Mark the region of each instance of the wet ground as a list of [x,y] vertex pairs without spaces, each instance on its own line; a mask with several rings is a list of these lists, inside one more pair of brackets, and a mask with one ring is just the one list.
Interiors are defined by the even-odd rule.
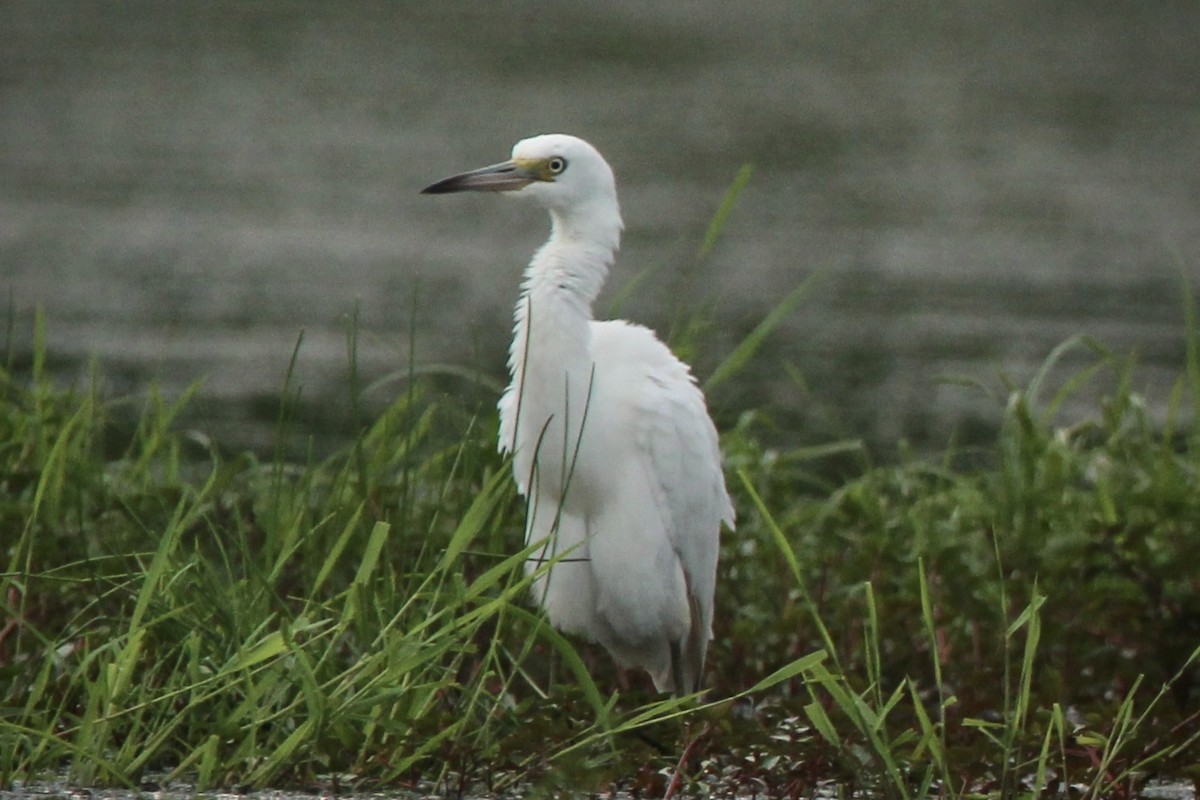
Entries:
[[[216,791],[196,792],[194,787],[184,784],[176,784],[164,787],[152,782],[139,791],[77,788],[60,783],[33,783],[8,791],[0,790],[0,800],[192,800],[198,798],[205,800],[311,800],[315,797],[324,798],[340,797],[349,800],[409,800],[441,796],[428,787],[421,791],[356,792],[335,792],[318,789],[309,792],[263,791]],[[1181,784],[1155,784],[1146,788],[1139,797],[1143,800],[1196,800],[1196,793],[1191,787]],[[816,797],[840,798],[836,787],[830,786],[827,794],[820,794]],[[612,800],[623,800],[632,796],[626,793],[613,793]],[[521,797],[517,791],[513,796]]]
[[[520,136],[557,129],[596,142],[616,168],[628,231],[601,312],[647,269],[654,272],[620,303],[622,313],[666,331],[685,310],[704,309],[713,325],[692,359],[703,376],[793,285],[818,274],[816,288],[744,381],[713,399],[727,413],[768,402],[809,437],[844,435],[945,440],[954,424],[996,413],[985,393],[941,381],[946,374],[966,374],[994,384],[1001,369],[1021,379],[1065,337],[1082,332],[1141,357],[1147,391],[1163,399],[1183,356],[1181,271],[1200,284],[1200,106],[1199,7],[1192,3],[1052,5],[994,0],[953,6],[831,2],[558,4],[520,2],[431,4],[126,0],[103,4],[14,0],[0,7],[0,284],[10,301],[15,352],[26,350],[33,309],[44,307],[55,365],[67,379],[97,354],[116,391],[141,391],[154,380],[173,393],[206,376],[197,415],[219,439],[260,443],[300,331],[297,381],[313,404],[338,409],[346,397],[346,327],[357,308],[360,366],[368,379],[406,369],[407,362],[462,364],[500,378],[519,270],[546,231],[540,212],[493,197],[423,198],[418,189],[445,174],[502,159]],[[747,161],[757,169],[714,254],[699,262],[694,252],[727,184]],[[802,372],[807,392],[780,365]]]

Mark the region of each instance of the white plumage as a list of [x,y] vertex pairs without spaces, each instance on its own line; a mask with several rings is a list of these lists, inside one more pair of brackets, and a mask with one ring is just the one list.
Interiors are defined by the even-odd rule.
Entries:
[[683,694],[699,689],[711,628],[720,525],[734,526],[734,512],[724,484],[716,432],[690,370],[647,328],[622,321],[594,321],[591,308],[619,245],[622,224],[612,170],[590,143],[554,133],[517,142],[510,161],[448,178],[423,190],[429,194],[484,189],[534,198],[551,213],[551,238],[534,254],[522,284],[509,360],[512,381],[500,401],[500,449],[512,452],[515,483],[528,501],[526,542],[542,544],[527,566],[531,573],[559,557],[535,582],[534,594],[555,627],[601,643],[623,664],[647,669],[658,689]]

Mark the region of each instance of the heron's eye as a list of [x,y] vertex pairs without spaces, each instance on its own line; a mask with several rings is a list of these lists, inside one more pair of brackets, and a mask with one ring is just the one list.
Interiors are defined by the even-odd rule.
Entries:
[[547,161],[547,169],[550,174],[555,175],[562,173],[567,168],[567,161],[561,157],[553,157]]

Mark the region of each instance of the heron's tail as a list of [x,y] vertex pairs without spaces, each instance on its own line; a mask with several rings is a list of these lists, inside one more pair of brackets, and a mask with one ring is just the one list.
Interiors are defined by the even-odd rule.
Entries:
[[689,590],[688,597],[691,623],[686,637],[680,641],[669,642],[670,662],[670,674],[652,676],[657,688],[661,691],[671,690],[677,697],[700,691],[707,643],[711,635],[708,624],[702,617],[698,602]]

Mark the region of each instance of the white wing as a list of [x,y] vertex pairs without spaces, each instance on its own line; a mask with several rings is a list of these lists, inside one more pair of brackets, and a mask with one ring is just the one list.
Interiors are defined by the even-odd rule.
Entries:
[[733,529],[735,515],[725,487],[716,430],[707,412],[704,398],[689,371],[648,329],[620,321],[593,322],[593,346],[598,374],[610,391],[618,391],[621,401],[629,405],[621,416],[631,429],[623,435],[633,435],[632,451],[641,462],[637,471],[655,484],[651,488],[661,507],[659,511],[670,545],[679,560],[691,599],[691,629],[684,647],[690,681],[696,679],[710,635],[721,522]]
[[[536,474],[530,454],[516,453],[514,472],[520,492],[530,500],[529,543],[551,538],[541,557],[573,547],[569,557],[536,582],[535,595],[556,626],[599,640],[622,662],[649,670],[660,688],[687,692],[698,683],[711,630],[720,525],[734,526],[734,512],[725,488],[717,436],[701,393],[687,368],[646,328],[621,321],[591,322],[594,381],[570,481],[569,498],[556,495],[556,480],[541,486],[527,483]],[[511,385],[500,401],[500,449],[533,448],[532,442],[515,443],[518,391]],[[541,449],[540,458],[559,463],[561,441]],[[559,412],[539,407],[533,417]]]

